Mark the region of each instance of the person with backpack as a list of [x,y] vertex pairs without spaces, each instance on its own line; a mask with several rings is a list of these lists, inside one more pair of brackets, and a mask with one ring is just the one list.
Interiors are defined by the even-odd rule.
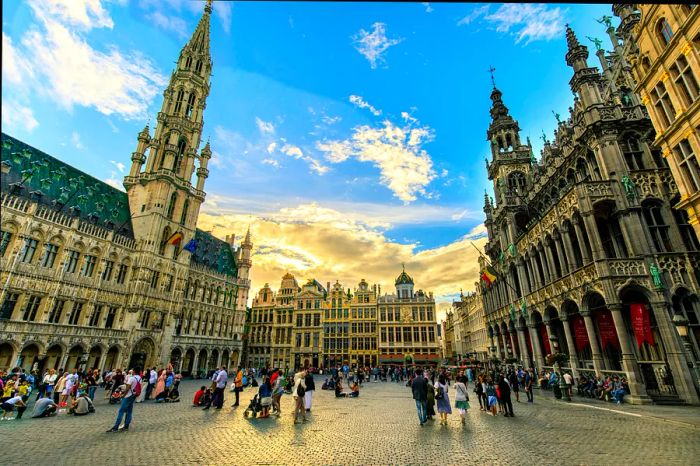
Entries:
[[298,415],[301,414],[303,423],[307,421],[305,407],[305,399],[306,383],[305,385],[306,370],[303,369],[294,375],[294,384],[292,393],[295,401],[294,416],[294,424],[298,424]]
[[446,378],[444,374],[440,374],[436,386],[436,391],[435,398],[437,401],[438,412],[441,418],[441,425],[448,425],[447,416],[449,414],[451,414],[451,407],[448,393],[449,389],[448,383]]
[[[126,388],[123,392],[119,410],[113,427],[107,431],[108,433],[119,432],[127,432],[132,419],[133,409],[135,399],[141,394],[142,387],[141,384],[141,377],[138,375],[141,369],[140,367],[136,367],[129,371],[125,382],[126,384]],[[119,427],[124,416],[126,416],[124,426],[120,429]]]
[[455,381],[455,406],[458,411],[460,415],[462,424],[465,424],[466,420],[466,412],[469,408],[469,399],[467,391],[467,377],[461,374]]

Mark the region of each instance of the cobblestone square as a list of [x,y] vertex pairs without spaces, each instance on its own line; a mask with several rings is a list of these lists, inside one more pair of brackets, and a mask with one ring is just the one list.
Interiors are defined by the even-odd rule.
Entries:
[[[419,426],[410,390],[400,383],[365,383],[359,399],[336,399],[333,392],[317,390],[308,423],[293,425],[291,417],[292,397],[286,394],[282,399],[283,414],[280,418],[246,419],[242,413],[255,392],[249,388],[241,394],[240,407],[232,409],[233,395],[227,391],[224,409],[204,411],[190,406],[193,392],[206,381],[186,381],[181,384],[182,402],[177,404],[157,404],[149,402],[136,405],[130,433],[105,434],[113,422],[118,408],[103,400],[103,390],[97,390],[96,414],[83,417],[61,415],[47,419],[31,419],[29,410],[21,421],[0,422],[3,464],[137,464],[156,465],[169,464],[244,465],[267,464],[475,464],[607,464],[622,462],[630,464],[696,465],[700,455],[699,428],[646,417],[629,416],[577,404],[569,405],[549,400],[551,394],[535,394],[535,404],[515,403],[515,418],[494,417],[480,411],[473,395],[466,425],[461,425],[455,410],[447,426],[440,426],[438,421]],[[699,413],[697,408],[678,407],[685,412]],[[656,407],[647,407],[644,412],[652,412]]]

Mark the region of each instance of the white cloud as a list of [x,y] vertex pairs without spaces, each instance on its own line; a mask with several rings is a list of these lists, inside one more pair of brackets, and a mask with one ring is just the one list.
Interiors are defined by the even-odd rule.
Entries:
[[310,169],[319,175],[322,175],[328,171],[329,171],[329,167],[323,165],[316,159],[308,155],[304,154],[302,150],[297,146],[289,144],[286,144],[280,148],[280,151],[287,155],[296,159],[302,160],[308,163]]
[[10,40],[3,37],[3,46],[10,44],[10,57],[3,57],[3,68],[8,67],[9,71],[2,74],[18,87],[12,92],[36,93],[45,95],[69,111],[75,105],[94,108],[105,115],[117,114],[126,119],[145,119],[149,104],[167,82],[148,58],[137,52],[125,54],[115,46],[108,46],[105,52],[93,48],[87,40],[86,33],[95,28],[113,28],[113,22],[99,0],[63,0],[56,2],[38,0],[29,4],[39,24],[29,28],[22,38],[19,46],[13,45]]
[[267,122],[263,120],[258,117],[255,118],[255,119],[257,127],[262,134],[273,134],[275,133],[275,129],[274,125],[270,122]]
[[545,4],[521,4],[511,3],[502,5],[494,12],[489,15],[489,4],[476,8],[468,15],[461,19],[458,24],[469,24],[480,17],[487,23],[495,27],[496,31],[510,34],[516,38],[515,42],[519,43],[525,39],[525,44],[539,40],[549,40],[562,36],[564,29],[564,12],[558,7],[551,7]]
[[110,174],[110,178],[104,179],[103,181],[113,187],[121,191],[125,192],[125,190],[122,183],[122,180],[117,179],[117,172],[111,170]]
[[374,115],[377,116],[381,115],[382,111],[377,109],[373,106],[364,100],[361,96],[355,95],[349,95],[349,101],[358,108],[367,109]]
[[188,26],[185,20],[177,16],[170,16],[161,11],[157,10],[147,16],[148,19],[152,21],[154,25],[164,30],[174,32],[181,38],[188,38]]
[[3,100],[1,104],[2,124],[10,128],[21,128],[30,133],[39,124],[34,116],[31,108],[24,106],[13,100]]
[[272,154],[275,150],[277,146],[277,143],[275,142],[271,142],[267,147],[266,151],[267,149],[268,154]]
[[222,28],[226,34],[230,33],[232,21],[232,16],[233,2],[216,2],[213,9],[214,16],[218,16],[221,24]]
[[74,147],[79,150],[81,150],[85,149],[85,147],[82,143],[80,136],[77,132],[73,131],[71,135],[71,142]]
[[380,22],[376,22],[372,25],[373,31],[369,32],[362,29],[356,34],[352,36],[353,41],[355,45],[355,49],[369,61],[372,69],[376,69],[378,64],[382,64],[386,61],[384,56],[389,48],[400,43],[404,39],[400,38],[393,38],[391,39],[386,36],[386,25]]
[[13,84],[22,84],[25,79],[31,79],[34,75],[31,62],[19,52],[13,43],[12,39],[3,32],[2,35],[2,71],[3,81],[9,82]]
[[333,163],[340,163],[352,157],[364,162],[371,162],[380,169],[380,182],[391,190],[395,196],[405,203],[415,201],[417,193],[428,197],[425,187],[437,176],[433,168],[432,158],[421,146],[433,139],[433,131],[427,126],[414,127],[411,123],[401,127],[385,119],[383,126],[374,128],[367,125],[355,127],[351,138],[339,141],[318,141],[316,147],[325,153],[326,159]]
[[484,5],[479,7],[473,8],[471,12],[467,15],[458,21],[457,25],[466,25],[470,24],[475,20],[484,15],[489,11],[489,5]]
[[274,159],[268,158],[266,158],[262,160],[263,165],[264,164],[267,164],[272,166],[275,168],[280,168],[280,165],[278,161]]
[[429,2],[422,2],[422,4],[425,8],[425,12],[428,13],[430,13],[434,11],[434,10],[430,4]]
[[339,116],[333,116],[333,117],[326,115],[325,114],[322,118],[322,122],[327,125],[332,125],[341,121],[343,119]]
[[124,172],[126,167],[125,166],[123,163],[114,161],[110,161],[110,163],[114,165],[119,171],[121,173],[123,173]]

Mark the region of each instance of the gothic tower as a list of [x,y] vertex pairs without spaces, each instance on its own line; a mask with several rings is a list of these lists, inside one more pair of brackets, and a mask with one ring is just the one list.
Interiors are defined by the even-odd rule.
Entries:
[[[139,134],[137,147],[131,158],[132,164],[129,174],[123,181],[128,194],[135,237],[144,250],[169,257],[177,257],[186,263],[189,259],[187,254],[178,255],[179,249],[190,239],[194,237],[199,210],[205,197],[204,184],[208,174],[207,164],[211,156],[209,143],[197,154],[201,140],[203,124],[203,114],[210,89],[209,83],[212,67],[209,39],[211,7],[208,3],[197,27],[189,41],[183,48],[164,94],[161,111],[157,114],[157,124],[152,138],[148,126]],[[178,246],[166,245],[168,238],[176,232],[182,232],[183,238]],[[192,178],[198,161],[196,184],[192,186]]]

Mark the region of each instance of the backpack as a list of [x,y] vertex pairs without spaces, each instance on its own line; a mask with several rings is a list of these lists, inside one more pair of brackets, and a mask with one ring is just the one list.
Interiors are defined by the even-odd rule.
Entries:
[[436,389],[435,399],[439,400],[444,399],[444,391],[442,387],[438,386]]
[[136,397],[140,396],[142,388],[140,379],[135,377],[137,381],[136,380],[136,384],[132,388],[132,392],[135,397]]
[[298,397],[302,397],[305,396],[305,391],[304,387],[300,383],[297,388],[297,395]]

